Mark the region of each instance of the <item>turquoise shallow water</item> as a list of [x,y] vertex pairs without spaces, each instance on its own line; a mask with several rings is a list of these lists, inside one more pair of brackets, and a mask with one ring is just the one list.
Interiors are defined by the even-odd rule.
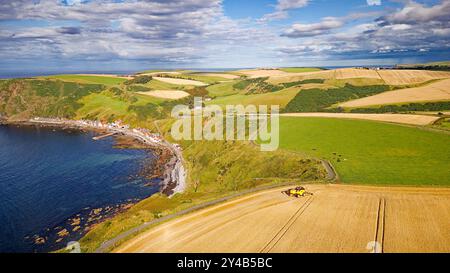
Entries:
[[[101,208],[103,213],[112,213],[122,205],[134,202],[147,197],[158,191],[158,182],[149,187],[147,179],[138,175],[143,164],[151,164],[155,161],[152,154],[144,150],[113,148],[114,141],[111,137],[98,141],[92,141],[92,133],[32,127],[0,126],[0,252],[44,252],[64,247],[67,242],[80,239],[88,220],[100,216],[92,214],[92,210]],[[82,219],[78,229],[72,232],[75,226],[68,224],[68,219],[78,219]],[[37,245],[34,243],[37,236],[45,239],[45,243]],[[69,235],[60,237],[56,233],[64,229],[68,231]]]

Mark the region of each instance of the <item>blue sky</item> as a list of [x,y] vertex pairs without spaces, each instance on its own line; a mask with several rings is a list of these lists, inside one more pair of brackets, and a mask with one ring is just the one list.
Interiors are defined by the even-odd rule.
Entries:
[[69,71],[128,71],[152,68],[225,68],[276,66],[350,66],[424,62],[450,59],[450,0],[244,0],[84,0],[19,0],[15,1],[0,1],[0,73],[10,73],[20,71],[38,72]]

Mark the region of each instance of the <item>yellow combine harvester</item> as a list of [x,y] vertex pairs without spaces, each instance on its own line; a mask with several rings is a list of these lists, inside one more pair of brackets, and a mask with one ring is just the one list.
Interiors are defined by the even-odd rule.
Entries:
[[300,186],[300,187],[293,188],[282,192],[282,193],[287,195],[287,196],[299,198],[300,197],[304,197],[309,196],[314,194],[310,192],[307,192],[305,188]]

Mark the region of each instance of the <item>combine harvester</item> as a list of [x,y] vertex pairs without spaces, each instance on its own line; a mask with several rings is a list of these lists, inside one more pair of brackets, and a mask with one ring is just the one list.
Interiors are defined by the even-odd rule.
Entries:
[[292,189],[289,189],[285,191],[282,192],[282,194],[286,194],[287,196],[292,197],[298,198],[301,197],[311,196],[314,194],[310,192],[307,192],[305,188],[300,186]]

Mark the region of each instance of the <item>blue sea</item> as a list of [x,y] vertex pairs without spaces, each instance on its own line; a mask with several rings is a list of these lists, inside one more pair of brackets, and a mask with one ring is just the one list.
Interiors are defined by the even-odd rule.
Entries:
[[155,164],[155,158],[149,150],[133,149],[114,149],[114,139],[110,137],[97,141],[92,140],[93,133],[34,127],[20,127],[12,125],[0,126],[0,252],[45,252],[65,247],[68,241],[77,241],[88,229],[90,225],[121,210],[125,206],[150,196],[159,190],[158,181],[150,181],[140,174],[144,164]]

